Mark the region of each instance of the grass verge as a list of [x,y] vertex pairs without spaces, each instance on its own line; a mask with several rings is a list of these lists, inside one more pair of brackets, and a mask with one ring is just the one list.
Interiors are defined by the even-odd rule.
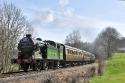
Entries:
[[125,83],[125,53],[115,53],[112,58],[106,61],[106,65],[105,69],[104,76],[97,76],[91,80],[91,83]]

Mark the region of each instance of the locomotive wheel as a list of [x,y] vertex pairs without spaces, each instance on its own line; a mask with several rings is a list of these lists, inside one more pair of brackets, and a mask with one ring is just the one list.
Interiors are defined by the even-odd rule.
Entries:
[[54,69],[54,62],[50,62],[48,66],[49,69]]
[[55,61],[54,64],[54,69],[59,69],[60,65],[60,62],[59,61]]
[[32,70],[35,71],[36,71],[36,65],[34,63],[32,66]]
[[73,61],[71,64],[71,67],[75,66],[74,65]]
[[21,69],[25,71],[26,73],[28,71],[29,65],[30,64],[21,64]]
[[41,62],[38,62],[36,65],[36,69],[37,71],[41,71],[42,70],[42,66]]
[[42,69],[45,70],[47,70],[48,69],[47,62],[44,62],[42,65]]
[[57,68],[60,68],[60,62],[58,60],[57,64]]
[[62,68],[66,68],[67,67],[66,62],[63,62],[62,66],[64,67]]
[[41,71],[42,70],[42,66],[41,62],[37,62],[37,63],[32,65],[32,70],[35,71]]

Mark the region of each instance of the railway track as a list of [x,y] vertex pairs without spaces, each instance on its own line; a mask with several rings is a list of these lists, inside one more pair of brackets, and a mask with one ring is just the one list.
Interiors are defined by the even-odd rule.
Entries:
[[[28,72],[22,71],[24,70],[12,72],[0,74],[0,78],[14,77],[17,76],[23,76],[32,74],[36,74],[41,73],[47,71],[52,71],[64,69],[64,68],[64,67],[59,67],[59,68],[50,69],[38,71],[34,71],[30,69],[29,68]],[[89,64],[85,64],[83,65],[79,65],[71,67],[73,66],[71,66],[65,67],[65,68],[65,69],[70,68],[81,66],[87,65]]]
[[[0,74],[0,78],[4,78],[18,76],[23,76],[32,74],[36,74],[41,73],[47,71],[52,71],[62,69],[60,68],[56,69],[51,69],[38,71],[28,70],[28,72],[22,71],[24,70],[12,72]],[[69,66],[68,68],[70,68]]]
[[36,71],[29,70],[28,72],[20,71],[10,72],[8,73],[4,73],[0,75],[0,78],[3,78],[16,76],[28,75],[26,74],[34,72]]
[[[74,78],[82,77],[82,78],[87,75],[87,76],[93,72],[91,71],[93,68],[97,69],[98,65],[97,63],[93,63],[93,64],[84,65],[71,67],[56,69],[55,70],[51,69],[47,70],[48,71],[44,70],[40,71],[41,72],[36,71],[22,72],[24,71],[10,73],[4,74],[5,75],[0,78],[0,83],[44,83],[50,81],[54,82],[55,83],[64,83],[63,81],[68,81],[67,79],[71,78],[75,79]],[[71,82],[67,82],[65,83],[70,83]]]

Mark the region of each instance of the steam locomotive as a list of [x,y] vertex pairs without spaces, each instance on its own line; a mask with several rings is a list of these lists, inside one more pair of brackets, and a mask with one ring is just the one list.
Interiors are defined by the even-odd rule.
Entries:
[[[85,50],[80,50],[80,49],[69,46],[59,43],[49,40],[45,40],[47,41],[43,41],[44,45],[43,49],[44,47],[44,50],[46,50],[41,53],[40,54],[39,50],[35,50],[33,56],[32,54],[32,58],[22,58],[24,59],[15,58],[11,60],[12,64],[19,64],[20,71],[21,70],[28,71],[28,69],[31,69],[35,71],[39,71],[43,69],[46,70],[49,68],[53,69],[56,68],[62,68],[70,66],[82,65],[85,64],[94,63],[95,59],[95,57],[92,53],[84,51]],[[24,56],[26,56],[25,54]]]

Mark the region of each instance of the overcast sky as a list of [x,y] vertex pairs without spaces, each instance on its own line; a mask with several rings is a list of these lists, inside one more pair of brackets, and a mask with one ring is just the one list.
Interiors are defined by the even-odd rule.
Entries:
[[[94,40],[100,31],[106,27],[110,26],[116,28],[121,34],[121,35],[125,36],[125,1],[115,0],[6,0],[7,1],[5,2],[10,2],[16,5],[16,7],[20,8],[25,16],[30,21],[34,28],[35,32],[36,32],[38,37],[40,37],[44,40],[53,40],[59,42],[64,42],[66,36],[74,30],[79,30],[81,34],[83,42],[84,41],[90,41],[90,42]],[[5,1],[5,0],[0,0],[0,2],[1,2]]]

